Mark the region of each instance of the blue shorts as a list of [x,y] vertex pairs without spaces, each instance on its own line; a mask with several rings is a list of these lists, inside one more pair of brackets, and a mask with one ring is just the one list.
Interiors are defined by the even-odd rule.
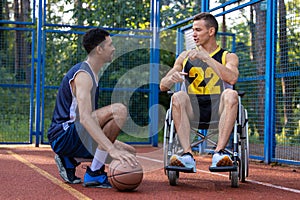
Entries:
[[51,141],[51,146],[54,152],[59,155],[62,156],[68,157],[89,158],[93,158],[93,153],[95,152],[95,148],[91,147],[88,147],[90,150],[87,149],[82,142],[81,138],[78,134],[74,123],[72,123],[66,131],[58,137],[52,142]]

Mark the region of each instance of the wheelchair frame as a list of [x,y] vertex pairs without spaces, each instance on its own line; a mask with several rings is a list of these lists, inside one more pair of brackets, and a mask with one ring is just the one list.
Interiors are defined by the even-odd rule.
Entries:
[[[210,172],[229,172],[229,178],[231,181],[231,187],[239,187],[239,181],[244,182],[246,181],[246,177],[248,177],[249,171],[249,150],[248,127],[248,115],[246,110],[241,103],[241,98],[244,94],[244,92],[239,92],[238,103],[238,113],[233,130],[231,139],[232,145],[225,148],[225,150],[231,157],[233,162],[233,166],[225,167],[209,167]],[[193,173],[193,169],[189,168],[174,166],[170,166],[169,164],[171,156],[175,154],[180,155],[183,153],[178,136],[176,133],[176,131],[172,117],[172,100],[170,101],[170,107],[167,111],[165,119],[164,134],[164,141],[163,145],[164,155],[164,167],[165,173],[169,180],[169,184],[173,186],[177,185],[177,181],[179,177],[179,172],[189,173]],[[215,146],[218,144],[209,138],[214,134],[209,134],[203,133],[203,129],[191,128],[193,133],[200,138],[198,141],[191,143],[191,148],[198,146],[205,141]],[[169,91],[168,93],[172,95],[174,93]]]

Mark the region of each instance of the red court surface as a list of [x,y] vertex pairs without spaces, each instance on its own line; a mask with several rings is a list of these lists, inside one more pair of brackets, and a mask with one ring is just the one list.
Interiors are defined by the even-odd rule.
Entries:
[[[54,159],[54,154],[49,146],[42,146],[37,148],[30,145],[26,146],[22,146],[0,145],[0,165],[1,169],[0,176],[0,199],[90,199],[110,199],[114,200],[139,199],[210,199],[234,200],[237,199],[273,199],[300,199],[300,166],[273,166],[251,161],[250,166],[250,174],[246,183],[240,183],[238,188],[232,188],[228,173],[210,173],[208,170],[211,160],[211,156],[195,156],[197,163],[197,173],[180,173],[180,177],[177,186],[170,186],[167,177],[164,173],[162,160],[163,156],[161,148],[138,146],[136,147],[138,152],[137,157],[143,166],[144,172],[144,177],[140,186],[134,192],[120,192],[114,189],[86,188],[80,184],[74,185],[66,184],[60,177]],[[82,163],[77,169],[77,176],[83,178],[85,170],[84,167],[90,163]]]

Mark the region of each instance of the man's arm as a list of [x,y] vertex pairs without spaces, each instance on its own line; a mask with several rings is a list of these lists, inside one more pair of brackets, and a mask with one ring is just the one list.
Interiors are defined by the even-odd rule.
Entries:
[[76,76],[74,80],[74,84],[72,85],[73,91],[76,95],[79,111],[80,118],[80,122],[88,132],[101,148],[109,153],[112,158],[119,159],[123,163],[125,160],[133,166],[137,163],[136,159],[134,155],[125,151],[118,150],[105,134],[98,122],[92,115],[93,111],[92,112],[91,97],[90,92],[92,88],[92,80],[90,76],[85,72],[79,72]]
[[184,80],[185,79],[181,76],[184,75],[181,71],[182,71],[184,59],[186,58],[187,54],[187,52],[185,51],[181,53],[176,60],[173,67],[166,75],[166,76],[161,79],[160,86],[160,90],[162,91],[166,91],[170,89],[173,85],[175,83],[179,82],[183,82]]
[[108,151],[113,148],[113,144],[112,143],[106,136],[101,128],[98,123],[92,115],[92,111],[91,98],[90,92],[92,87],[92,80],[90,76],[85,72],[79,72],[76,76],[74,82],[76,92],[75,92],[77,100],[79,111],[80,118],[80,122],[85,128],[91,136],[104,150]]
[[228,53],[226,56],[226,62],[225,66],[215,60],[216,59],[211,58],[206,61],[205,62],[214,69],[220,78],[224,81],[232,85],[233,85],[237,82],[239,73],[238,68],[238,63],[239,63],[237,55],[233,53]]

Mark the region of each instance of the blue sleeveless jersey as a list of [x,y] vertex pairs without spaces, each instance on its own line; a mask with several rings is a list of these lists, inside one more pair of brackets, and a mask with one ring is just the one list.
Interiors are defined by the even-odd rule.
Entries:
[[95,80],[95,76],[88,63],[86,62],[82,62],[73,66],[67,73],[64,77],[58,90],[58,93],[56,98],[56,102],[50,127],[48,131],[48,138],[50,143],[66,130],[68,129],[70,124],[75,123],[77,131],[86,131],[79,121],[80,120],[79,115],[77,103],[77,98],[76,100],[75,94],[72,93],[71,82],[76,77],[77,73],[83,71],[88,73],[93,81],[93,86],[91,92],[91,101],[93,111],[97,108],[97,102],[99,94],[98,89],[98,84]]

